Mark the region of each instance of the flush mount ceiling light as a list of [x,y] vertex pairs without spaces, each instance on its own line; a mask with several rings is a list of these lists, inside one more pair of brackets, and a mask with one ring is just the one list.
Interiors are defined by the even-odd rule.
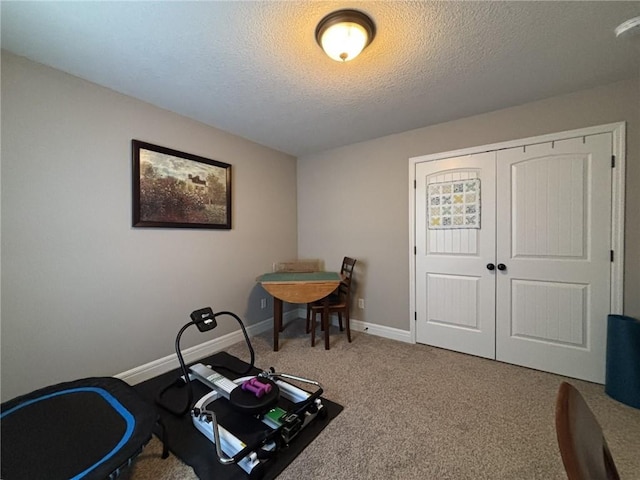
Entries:
[[337,61],[344,62],[352,60],[365,48],[370,44],[376,33],[375,24],[366,14],[356,10],[340,10],[331,13],[324,17],[317,26],[315,34],[317,42],[329,57]]
[[626,21],[619,25],[615,30],[616,37],[620,37],[627,36],[636,35],[640,33],[640,16]]

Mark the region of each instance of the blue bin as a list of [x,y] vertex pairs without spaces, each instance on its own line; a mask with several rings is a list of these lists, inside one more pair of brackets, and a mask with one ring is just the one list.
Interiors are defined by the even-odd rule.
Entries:
[[606,370],[605,389],[606,394],[618,401],[630,406],[640,409],[640,321],[631,317],[620,315],[608,315],[607,336]]

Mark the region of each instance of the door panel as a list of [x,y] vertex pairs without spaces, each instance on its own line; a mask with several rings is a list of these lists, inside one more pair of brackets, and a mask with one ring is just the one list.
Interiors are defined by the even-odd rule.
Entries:
[[[490,358],[495,358],[495,278],[493,272],[486,269],[486,264],[493,261],[495,253],[495,152],[479,154],[416,164],[416,299],[417,319],[416,338],[417,342]],[[480,179],[479,189],[480,203],[480,228],[454,228],[448,229],[434,228],[430,223],[429,186],[442,183]],[[462,219],[457,226],[465,227]]]
[[552,282],[546,282],[523,280],[512,280],[512,317],[511,324],[513,337],[581,347],[586,347],[586,330],[585,319],[587,315],[586,309],[590,286],[586,285]]
[[497,262],[505,264],[506,269],[497,273],[497,289],[500,298],[496,311],[496,356],[498,360],[601,383],[604,383],[605,361],[606,321],[610,308],[611,168],[611,134],[607,133],[499,151],[497,155]]
[[588,170],[588,156],[584,154],[561,155],[561,154],[543,156],[511,164],[513,237],[512,254],[513,258],[534,257],[540,258],[557,257],[584,258],[586,237],[584,215],[586,187],[585,176]]
[[478,331],[480,330],[480,325],[478,308],[479,277],[448,275],[427,273],[427,302],[428,322],[432,324],[439,324],[445,326],[453,326]]

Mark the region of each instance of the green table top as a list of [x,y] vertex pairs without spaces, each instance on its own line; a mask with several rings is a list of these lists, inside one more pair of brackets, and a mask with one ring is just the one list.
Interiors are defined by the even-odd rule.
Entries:
[[314,282],[337,281],[341,280],[339,273],[335,272],[274,272],[270,273],[265,273],[256,280],[261,283],[266,282]]

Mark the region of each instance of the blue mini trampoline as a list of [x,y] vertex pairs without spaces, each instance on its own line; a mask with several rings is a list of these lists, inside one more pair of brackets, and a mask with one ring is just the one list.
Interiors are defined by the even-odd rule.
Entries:
[[[1,476],[3,480],[74,479],[114,479],[119,476],[121,469],[129,465],[151,438],[153,428],[159,418],[154,406],[143,400],[133,388],[123,381],[112,377],[95,377],[49,386],[19,397],[2,404],[0,418],[2,443],[1,448]],[[166,447],[163,456],[167,456]]]

